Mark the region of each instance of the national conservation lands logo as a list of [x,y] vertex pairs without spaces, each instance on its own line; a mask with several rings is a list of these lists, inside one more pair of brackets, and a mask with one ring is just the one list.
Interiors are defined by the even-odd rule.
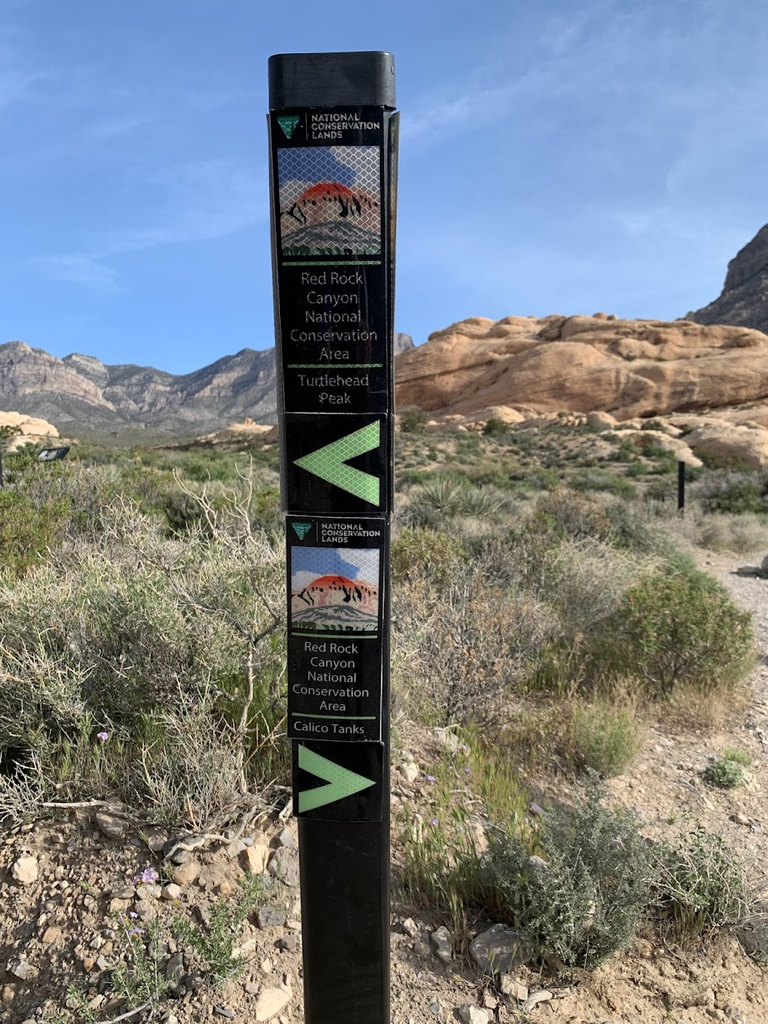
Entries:
[[299,539],[303,541],[311,530],[312,528],[312,523],[302,522],[292,522],[292,526]]
[[291,139],[292,136],[300,120],[299,116],[277,116],[276,119],[279,125],[287,139]]

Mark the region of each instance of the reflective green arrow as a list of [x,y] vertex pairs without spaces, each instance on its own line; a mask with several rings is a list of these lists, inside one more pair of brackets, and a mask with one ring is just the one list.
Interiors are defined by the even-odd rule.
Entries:
[[298,751],[298,761],[299,767],[326,781],[327,785],[299,793],[299,813],[312,810],[356,793],[375,785],[375,780],[370,780],[339,765],[299,744]]
[[378,507],[380,498],[380,480],[373,475],[346,465],[348,460],[371,451],[380,446],[381,424],[376,421],[295,461],[295,465],[348,492]]

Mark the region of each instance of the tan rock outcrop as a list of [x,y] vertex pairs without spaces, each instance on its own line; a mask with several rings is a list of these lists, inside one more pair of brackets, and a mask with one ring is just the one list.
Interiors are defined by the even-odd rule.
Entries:
[[7,450],[12,452],[29,443],[40,443],[52,438],[59,438],[59,433],[57,428],[43,419],[16,412],[0,412],[0,427],[9,426],[17,428],[19,433],[11,439],[7,446]]
[[530,416],[562,411],[608,413],[617,420],[665,416],[682,411],[712,411],[748,405],[758,407],[764,416],[768,399],[768,335],[742,327],[703,326],[687,321],[618,320],[599,317],[507,318],[497,321],[474,317],[431,335],[428,343],[397,357],[397,394],[399,407],[415,406],[437,415],[456,414],[470,418],[491,407],[507,407]]

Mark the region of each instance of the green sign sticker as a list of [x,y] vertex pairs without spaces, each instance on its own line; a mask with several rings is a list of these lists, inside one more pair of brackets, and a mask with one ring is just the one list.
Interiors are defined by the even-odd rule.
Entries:
[[380,500],[380,481],[376,476],[347,465],[347,461],[380,447],[381,437],[381,423],[376,421],[296,460],[295,465],[373,505],[378,505]]
[[302,745],[298,746],[298,763],[300,768],[326,781],[327,785],[305,791],[299,792],[298,810],[300,814],[353,795],[375,785],[375,781],[364,777],[322,756]]

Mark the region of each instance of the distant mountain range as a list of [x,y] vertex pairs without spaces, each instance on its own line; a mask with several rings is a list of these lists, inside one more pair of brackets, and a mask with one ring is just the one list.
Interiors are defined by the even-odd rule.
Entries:
[[723,290],[717,299],[705,307],[687,314],[686,319],[705,325],[722,324],[749,327],[768,334],[768,225],[764,225],[747,245],[743,247],[729,263]]
[[[274,347],[260,352],[246,348],[189,374],[175,375],[150,367],[142,367],[131,364],[107,365],[91,355],[72,354],[60,359],[18,340],[0,345],[0,410],[17,411],[55,423],[62,435],[93,436],[136,434],[177,437],[217,430],[247,417],[262,423],[276,423],[276,375]],[[414,347],[411,337],[404,334],[396,334],[396,352]]]

